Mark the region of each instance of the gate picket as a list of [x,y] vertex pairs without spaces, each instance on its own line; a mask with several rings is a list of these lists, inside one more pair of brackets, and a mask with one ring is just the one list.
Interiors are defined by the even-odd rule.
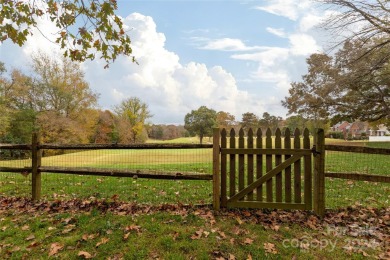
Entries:
[[[299,160],[294,163],[294,202],[297,203],[301,203],[301,160]],[[300,132],[298,128],[296,128],[294,134],[294,147],[295,149],[299,149],[300,147]]]
[[[263,176],[263,155],[261,154],[257,154],[256,157],[256,178],[258,179]],[[256,143],[256,147],[258,148],[262,148],[262,132],[260,128],[257,131]],[[256,194],[257,192],[256,200],[259,201],[263,201],[263,192],[262,185],[260,185],[257,189]]]
[[[239,191],[245,188],[245,155],[243,154],[239,154],[238,158],[239,162],[239,174],[238,178],[239,184],[238,182],[239,190]],[[241,128],[239,132],[239,141],[238,139],[239,144],[239,148],[245,148],[244,137],[244,130]]]
[[[291,186],[291,166],[288,166],[285,170],[285,201],[287,202],[291,202],[291,191],[292,193]],[[288,127],[285,131],[284,144],[284,148],[287,149],[291,149],[291,137],[290,130]],[[292,156],[287,154],[285,156],[284,154],[285,161],[286,160]]]
[[[272,178],[271,178],[267,180],[266,185],[266,201],[268,202],[272,202],[273,200],[273,191]],[[272,139],[271,135],[272,135],[270,128],[268,128],[266,132],[266,148],[268,148],[272,149]],[[267,154],[266,157],[266,172],[269,172],[271,169],[272,171],[272,155]]]
[[[313,156],[309,155],[305,155],[304,158],[304,194],[306,209],[311,209],[312,207],[312,165],[311,161]],[[304,129],[303,140],[303,148],[306,149],[310,149],[310,134],[308,129]]]
[[[222,207],[226,207],[227,203],[227,155],[222,153],[221,158],[221,204]],[[227,136],[226,129],[223,129],[221,132],[221,148],[227,148],[227,144],[226,137]]]
[[[229,192],[230,197],[234,196],[236,192],[236,177],[235,179],[236,171],[236,155],[234,154],[230,154],[230,167],[229,165],[230,175],[229,181],[230,189],[230,194]],[[236,146],[235,130],[232,128],[230,132],[230,148],[233,148],[233,150]]]
[[[282,172],[279,172],[276,176],[276,202],[282,202]],[[281,132],[279,128],[278,128],[275,133],[275,147],[276,149],[281,148]],[[282,160],[282,156],[277,154],[276,156],[275,154],[275,166],[281,164]]]
[[[248,154],[247,159],[247,164],[248,164],[247,168],[247,172],[248,176],[247,177],[247,182],[249,186],[252,182],[253,184],[254,172],[254,167],[253,154]],[[248,132],[247,143],[247,147],[249,148],[253,148],[253,130],[250,128]],[[253,199],[253,192],[250,192],[248,195],[248,200],[252,201]]]

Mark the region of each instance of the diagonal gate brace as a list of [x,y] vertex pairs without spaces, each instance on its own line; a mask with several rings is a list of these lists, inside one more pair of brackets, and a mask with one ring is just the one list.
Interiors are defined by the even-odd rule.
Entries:
[[236,202],[243,197],[254,190],[256,188],[264,183],[269,179],[273,177],[289,166],[293,164],[295,162],[299,160],[304,156],[301,155],[293,155],[293,156],[289,158],[282,163],[278,165],[274,168],[266,173],[266,174],[255,181],[239,192],[230,198],[228,202]]

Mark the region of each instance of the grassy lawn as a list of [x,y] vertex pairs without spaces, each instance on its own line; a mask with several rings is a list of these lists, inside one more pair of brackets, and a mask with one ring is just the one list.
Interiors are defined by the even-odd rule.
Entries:
[[207,207],[184,207],[172,205],[165,205],[157,207],[149,207],[105,201],[88,201],[74,200],[66,202],[47,202],[33,203],[29,201],[0,197],[0,259],[46,259],[50,257],[61,259],[83,259],[87,258],[104,259],[329,259],[329,254],[334,259],[363,259],[389,256],[387,251],[389,235],[388,216],[390,211],[358,207],[328,212],[323,221],[307,212],[297,211],[245,210],[226,210],[215,212]]

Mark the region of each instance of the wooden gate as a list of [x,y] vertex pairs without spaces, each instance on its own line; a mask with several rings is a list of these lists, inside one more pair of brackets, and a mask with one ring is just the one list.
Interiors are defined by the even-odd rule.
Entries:
[[220,138],[214,138],[214,142],[220,139],[218,161],[220,160],[220,178],[215,179],[220,185],[220,202],[221,207],[271,208],[286,209],[295,209],[312,210],[312,155],[313,151],[310,147],[309,131],[305,129],[302,136],[298,129],[291,135],[290,130],[286,129],[283,139],[280,129],[277,129],[273,137],[269,128],[264,136],[260,128],[255,134],[250,128],[245,138],[242,128],[239,132],[237,137],[234,128],[230,132],[230,137],[225,129],[220,132]]

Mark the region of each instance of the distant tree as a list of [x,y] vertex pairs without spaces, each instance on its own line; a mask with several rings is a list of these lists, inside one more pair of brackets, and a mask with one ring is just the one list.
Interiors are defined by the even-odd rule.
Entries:
[[264,129],[266,128],[270,128],[273,131],[277,130],[275,129],[281,126],[280,125],[283,120],[281,117],[276,117],[278,116],[270,115],[268,112],[264,112],[261,119],[259,119],[259,126]]
[[[121,121],[126,120],[127,123],[122,122],[120,126],[128,125],[128,130],[131,132],[132,136],[130,139],[133,143],[146,141],[147,137],[146,127],[145,129],[146,120],[152,117],[152,115],[149,110],[147,104],[143,102],[137,97],[132,97],[122,101],[120,104],[114,107],[114,110],[116,114]],[[121,127],[122,131],[126,131],[125,128]]]
[[287,117],[285,123],[285,127],[290,129],[291,132],[294,132],[297,128],[301,130],[305,128],[308,120],[303,117],[304,116],[299,115],[295,115],[293,116]]
[[241,126],[245,131],[249,130],[249,128],[256,129],[259,125],[259,120],[258,115],[257,117],[254,113],[248,112],[243,114],[242,115]]
[[91,137],[91,142],[94,143],[112,143],[112,142],[117,140],[118,139],[115,135],[114,137],[115,129],[115,117],[112,113],[111,111],[107,110],[103,111],[99,110],[98,112],[98,116],[96,122],[95,121],[94,133]]
[[197,134],[199,137],[201,145],[204,136],[212,135],[212,128],[217,126],[216,121],[217,114],[215,110],[207,108],[206,106],[202,106],[196,110],[192,110],[191,113],[186,114],[184,121],[185,123],[184,127],[191,133],[189,134]]
[[162,125],[152,125],[149,132],[149,138],[156,139],[160,140],[163,139],[164,131],[164,129]]
[[229,128],[234,126],[235,124],[236,126],[235,116],[230,114],[229,112],[219,111],[216,118],[217,124],[219,128]]
[[53,0],[29,1],[19,1],[12,0],[8,1],[0,1],[0,43],[8,39],[20,46],[25,44],[28,36],[33,34],[33,28],[37,28],[40,33],[47,37],[45,28],[39,27],[39,18],[49,19],[58,30],[55,34],[55,42],[64,52],[64,57],[69,57],[73,61],[93,60],[98,52],[101,54],[100,58],[104,59],[108,64],[116,59],[121,54],[129,56],[132,52],[130,39],[124,30],[123,20],[115,14],[117,7],[117,1],[113,0],[86,0],[82,1],[72,0],[57,1]]

